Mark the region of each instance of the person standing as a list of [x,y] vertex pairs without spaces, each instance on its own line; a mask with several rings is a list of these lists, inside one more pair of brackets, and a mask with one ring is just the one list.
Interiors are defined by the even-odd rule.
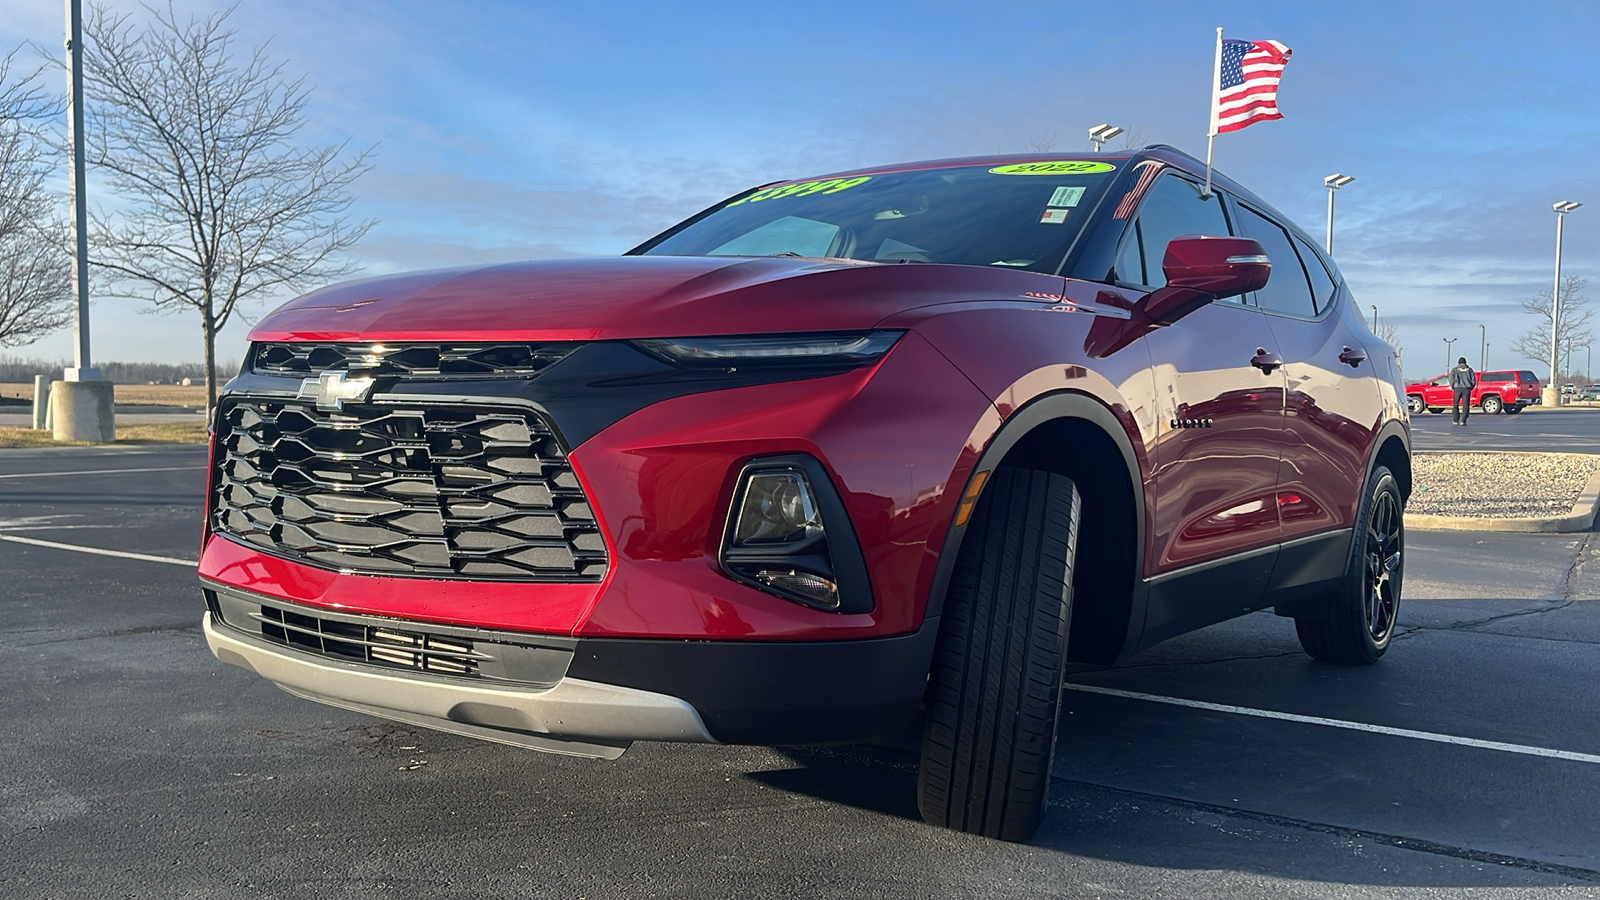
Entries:
[[1450,372],[1450,382],[1453,392],[1452,412],[1454,425],[1465,426],[1470,412],[1472,390],[1476,387],[1476,373],[1468,364],[1465,357],[1460,357],[1457,364]]

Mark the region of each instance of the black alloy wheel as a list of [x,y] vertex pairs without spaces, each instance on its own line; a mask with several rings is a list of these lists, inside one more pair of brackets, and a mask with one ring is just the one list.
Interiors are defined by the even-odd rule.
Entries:
[[1322,610],[1295,618],[1296,630],[1304,651],[1318,660],[1346,664],[1371,664],[1386,653],[1395,631],[1402,592],[1404,561],[1404,534],[1403,503],[1397,482],[1387,468],[1379,465],[1371,473],[1358,513],[1352,549],[1345,576]]

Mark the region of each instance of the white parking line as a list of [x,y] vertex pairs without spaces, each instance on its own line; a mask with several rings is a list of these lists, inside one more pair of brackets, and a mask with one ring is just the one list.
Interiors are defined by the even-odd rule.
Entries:
[[30,478],[37,477],[94,475],[112,474],[178,471],[199,469],[203,466],[189,466],[163,467],[78,471],[74,470],[51,472],[6,474],[0,474],[0,479]]
[[1600,764],[1600,755],[1478,739],[1357,722],[1229,705],[1080,684],[1068,683],[1062,686],[1068,690],[1119,697],[1211,711],[1338,728],[1539,757]]
[[159,556],[101,549],[21,537],[10,535],[0,535],[0,540],[21,544],[121,558],[178,565],[193,568],[197,566],[197,561]]

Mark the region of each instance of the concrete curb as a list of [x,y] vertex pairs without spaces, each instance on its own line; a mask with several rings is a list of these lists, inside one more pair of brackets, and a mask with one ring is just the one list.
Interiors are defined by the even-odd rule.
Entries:
[[[1563,516],[1488,518],[1405,514],[1405,524],[1408,529],[1476,531],[1526,533],[1567,533],[1586,532],[1593,528],[1600,505],[1600,468],[1591,475],[1570,513]],[[1531,455],[1589,455],[1585,454],[1549,454],[1526,451],[1444,451],[1455,453],[1465,452],[1524,453]]]

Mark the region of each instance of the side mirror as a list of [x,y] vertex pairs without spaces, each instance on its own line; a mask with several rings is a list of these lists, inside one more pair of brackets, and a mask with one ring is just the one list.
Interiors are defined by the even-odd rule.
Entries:
[[1158,324],[1170,324],[1210,302],[1260,289],[1268,282],[1272,266],[1261,244],[1249,238],[1185,235],[1170,240],[1162,263],[1167,284],[1146,296],[1140,305],[1144,315]]

